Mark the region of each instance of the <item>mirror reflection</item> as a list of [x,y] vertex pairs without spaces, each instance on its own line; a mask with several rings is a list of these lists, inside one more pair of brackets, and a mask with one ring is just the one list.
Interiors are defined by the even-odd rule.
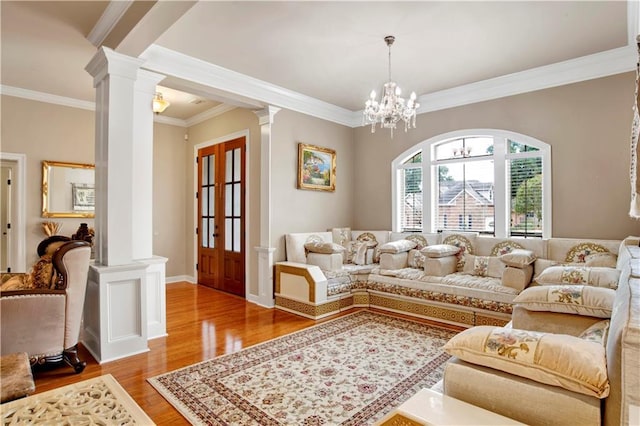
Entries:
[[42,189],[42,217],[80,217],[93,218],[95,211],[95,167],[91,164],[72,163],[49,161],[42,161],[43,172]]

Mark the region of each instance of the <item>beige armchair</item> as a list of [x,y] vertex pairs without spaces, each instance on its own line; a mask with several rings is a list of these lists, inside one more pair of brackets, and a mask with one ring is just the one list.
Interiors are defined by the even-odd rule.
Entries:
[[[19,352],[27,352],[32,365],[65,362],[74,368],[77,373],[82,372],[87,364],[78,358],[77,348],[83,311],[91,248],[89,243],[82,241],[63,241],[55,240],[59,245],[51,255],[53,270],[53,277],[49,288],[36,288],[4,291],[0,292],[1,336],[1,355]],[[44,255],[48,245],[44,241],[38,248],[39,255]]]

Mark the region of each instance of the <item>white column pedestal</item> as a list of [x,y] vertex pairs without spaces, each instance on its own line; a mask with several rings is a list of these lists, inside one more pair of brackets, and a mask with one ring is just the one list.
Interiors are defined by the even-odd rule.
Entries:
[[271,247],[255,247],[255,249],[258,253],[258,297],[253,301],[262,307],[272,308],[275,306],[274,297],[274,267],[273,254],[276,249]]
[[166,266],[167,258],[158,256],[153,256],[152,258],[138,260],[138,262],[148,265],[146,277],[147,299],[147,329],[148,339],[152,339],[167,336],[166,327]]
[[114,266],[90,265],[89,276],[85,301],[82,340],[83,344],[99,363],[106,362],[148,351],[147,340],[147,269],[149,265],[142,263]]

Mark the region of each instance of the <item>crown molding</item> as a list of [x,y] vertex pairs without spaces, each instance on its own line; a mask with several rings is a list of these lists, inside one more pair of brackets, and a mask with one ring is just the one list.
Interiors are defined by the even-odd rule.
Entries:
[[99,47],[113,29],[124,15],[129,8],[133,4],[133,0],[120,0],[118,1],[110,1],[103,13],[87,37],[87,40],[91,42],[94,46]]
[[59,105],[88,110],[95,110],[95,103],[90,101],[86,101],[67,97],[55,95],[23,88],[4,85],[0,85],[0,94],[10,96]]
[[187,128],[188,126],[186,120],[165,116],[158,114],[153,113],[153,116],[154,122],[164,124],[170,125]]
[[198,124],[207,120],[221,115],[236,108],[235,106],[226,104],[221,104],[195,115],[185,120],[186,126],[184,127],[190,127],[194,125]]
[[[637,53],[635,44],[503,76],[419,96],[419,114],[555,87],[632,71],[636,69]],[[176,76],[244,97],[256,99],[271,105],[282,107],[353,128],[363,126],[362,111],[351,111],[205,62],[158,46],[154,45],[144,53],[147,61],[143,66],[154,71]],[[0,94],[88,110],[95,110],[95,103],[6,85],[0,85]],[[153,116],[155,122],[184,127],[189,127],[232,110],[234,105],[222,104],[184,120],[158,115]],[[251,90],[257,91],[252,96]]]
[[144,67],[150,70],[207,86],[246,98],[254,99],[267,105],[271,105],[292,110],[351,127],[353,122],[353,111],[346,109],[276,85],[254,78],[154,44],[149,47],[140,57],[146,60]]
[[629,46],[619,48],[528,70],[452,88],[420,96],[418,101],[421,105],[418,111],[419,114],[485,101],[584,81],[608,76],[635,70],[637,58],[636,49]]

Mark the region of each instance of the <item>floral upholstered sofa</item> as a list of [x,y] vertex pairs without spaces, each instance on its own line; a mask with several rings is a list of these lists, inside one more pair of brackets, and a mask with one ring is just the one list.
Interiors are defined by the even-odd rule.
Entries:
[[620,241],[553,238],[498,238],[469,233],[408,234],[385,231],[358,231],[338,227],[327,232],[292,233],[285,236],[286,260],[275,265],[275,304],[277,308],[310,318],[317,319],[356,307],[372,307],[465,326],[484,325],[503,325],[511,319],[513,301],[524,288],[550,282],[582,282],[599,286],[615,286],[621,272],[615,268]]
[[453,338],[443,347],[452,357],[446,365],[444,373],[444,393],[452,397],[531,425],[600,425],[611,426],[640,424],[640,237],[628,237],[620,245],[616,269],[620,272],[616,289],[570,284],[528,287],[515,299],[512,321],[507,327],[482,326],[469,328]]

